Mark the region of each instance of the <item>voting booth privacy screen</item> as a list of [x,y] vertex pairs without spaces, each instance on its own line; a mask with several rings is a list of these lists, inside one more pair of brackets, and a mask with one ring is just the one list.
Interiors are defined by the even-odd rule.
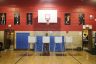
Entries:
[[36,41],[36,37],[34,36],[28,36],[28,43],[35,43]]
[[[44,43],[48,43],[49,45],[49,51],[52,52],[60,52],[65,51],[64,38],[64,36],[57,37],[53,36],[47,36],[49,37],[45,36],[29,36],[29,33],[16,33],[16,49],[29,49],[29,46],[27,45],[31,44],[35,44],[34,48],[35,50],[35,52],[43,52],[44,48],[44,46],[43,48]],[[25,42],[25,40],[26,40],[26,41]]]
[[49,36],[45,37],[47,36],[43,36],[43,43],[50,43],[50,37]]
[[[44,37],[43,36],[36,36],[37,37],[37,41],[35,45],[35,51],[37,51],[37,52],[42,52],[44,48],[44,47],[43,47],[44,43],[43,42],[49,43],[49,50],[50,52],[62,52],[62,51],[65,51],[65,46],[64,46],[64,36],[62,36],[60,37],[60,40],[62,40],[62,41],[57,41],[61,43],[55,43],[55,36],[49,36],[49,37],[45,37],[45,36]],[[47,38],[47,39],[44,38]],[[49,40],[51,40],[49,41]],[[50,38],[50,39],[49,39]],[[61,38],[62,38],[62,39]],[[44,39],[45,39],[45,40]],[[48,40],[47,39],[48,39]],[[43,41],[44,40],[44,41]]]

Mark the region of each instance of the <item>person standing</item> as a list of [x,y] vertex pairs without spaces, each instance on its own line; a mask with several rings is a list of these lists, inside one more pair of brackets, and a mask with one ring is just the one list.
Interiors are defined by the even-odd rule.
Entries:
[[86,47],[87,47],[88,41],[88,36],[89,35],[85,34],[83,36],[83,46]]
[[6,14],[5,13],[1,13],[0,16],[0,24],[2,25],[6,23]]

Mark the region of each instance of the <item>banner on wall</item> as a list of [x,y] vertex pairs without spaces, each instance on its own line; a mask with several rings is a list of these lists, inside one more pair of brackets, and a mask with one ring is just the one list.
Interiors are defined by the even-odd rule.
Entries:
[[71,23],[71,17],[70,19],[71,15],[70,13],[65,13],[65,25],[70,25]]
[[20,13],[19,12],[15,12],[14,15],[14,25],[19,24],[20,24]]
[[0,25],[5,25],[6,23],[6,13],[0,13]]
[[38,23],[45,23],[49,22],[50,23],[57,23],[57,10],[38,10]]
[[85,14],[83,13],[79,13],[79,25],[82,25],[80,24],[85,25]]
[[32,24],[32,13],[27,13],[27,24]]

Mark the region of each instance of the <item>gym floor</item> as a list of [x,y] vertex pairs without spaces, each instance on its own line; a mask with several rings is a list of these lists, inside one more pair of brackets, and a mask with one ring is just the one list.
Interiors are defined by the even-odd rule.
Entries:
[[0,64],[96,64],[96,55],[92,55],[85,51],[68,51],[64,52],[64,55],[62,56],[56,56],[56,53],[52,52],[51,51],[50,56],[40,56],[40,53],[35,53],[32,51],[2,51],[0,54]]

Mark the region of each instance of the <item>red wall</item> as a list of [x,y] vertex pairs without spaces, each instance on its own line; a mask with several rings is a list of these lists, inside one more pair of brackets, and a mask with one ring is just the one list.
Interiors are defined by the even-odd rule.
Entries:
[[[68,3],[70,2],[61,3],[63,1],[61,0],[61,2],[58,1],[54,3],[47,3],[49,4],[45,3],[37,3],[31,4],[30,2],[30,5],[22,5],[23,3],[20,5],[20,3],[19,3],[15,5],[10,5],[12,6],[8,5],[4,5],[0,6],[0,10],[1,14],[3,12],[7,13],[6,25],[0,25],[0,30],[4,30],[4,29],[8,28],[8,24],[11,24],[13,29],[17,31],[47,31],[45,30],[54,31],[81,31],[82,29],[82,25],[79,25],[78,16],[79,12],[83,12],[85,14],[85,18],[86,24],[92,25],[93,29],[94,30],[96,30],[95,27],[96,27],[95,22],[96,24],[96,21],[93,20],[96,18],[96,14],[95,11],[96,13],[96,8],[93,6],[89,5],[79,2],[71,3],[73,2]],[[50,9],[54,9],[58,11],[58,23],[56,24],[48,24],[50,25],[44,24],[38,24],[38,18],[37,20],[38,16],[38,10],[40,9],[48,9],[46,10]],[[64,13],[65,13],[67,12],[71,13],[71,25],[64,25]],[[27,12],[32,12],[33,14],[33,21],[32,25],[27,25],[26,22],[26,13],[29,13]],[[14,25],[14,12],[16,9],[16,11],[20,12],[20,25]],[[95,18],[90,20],[89,17],[89,16],[91,13],[94,17]],[[15,9],[14,11],[14,7]]]

